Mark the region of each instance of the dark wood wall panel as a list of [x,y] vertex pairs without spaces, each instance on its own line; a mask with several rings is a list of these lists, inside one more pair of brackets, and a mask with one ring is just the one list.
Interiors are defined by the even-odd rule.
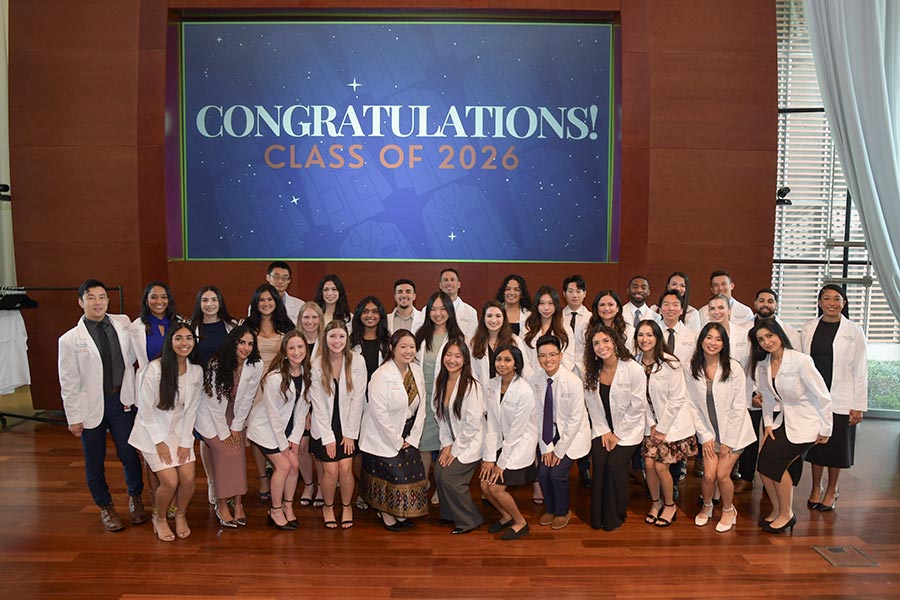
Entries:
[[[463,280],[462,296],[477,307],[494,294],[504,274],[517,271],[528,279],[533,290],[544,281],[558,287],[566,275],[577,271],[588,279],[590,292],[610,286],[623,291],[630,275],[642,271],[651,276],[654,294],[662,288],[664,276],[676,268],[687,271],[695,285],[694,302],[704,296],[709,270],[726,265],[734,274],[740,299],[770,281],[776,157],[776,63],[774,3],[700,0],[688,3],[657,0],[463,0],[455,2],[381,0],[341,2],[339,7],[352,9],[593,11],[618,13],[622,31],[622,205],[620,263],[611,265],[457,264]],[[15,189],[14,222],[19,280],[22,285],[76,285],[89,275],[126,287],[126,311],[135,316],[143,283],[157,277],[170,281],[182,312],[190,312],[196,288],[208,282],[222,286],[234,314],[243,314],[253,288],[263,280],[265,262],[167,262],[165,253],[163,157],[166,23],[182,9],[334,9],[333,1],[243,0],[84,0],[36,0],[11,3],[11,166]],[[416,280],[421,300],[435,289],[440,263],[296,263],[292,294],[309,299],[320,276],[335,271],[346,281],[351,302],[370,292],[389,300],[393,280],[404,275]],[[27,313],[35,407],[60,407],[55,373],[56,339],[80,314],[73,295],[42,293],[40,309]]]

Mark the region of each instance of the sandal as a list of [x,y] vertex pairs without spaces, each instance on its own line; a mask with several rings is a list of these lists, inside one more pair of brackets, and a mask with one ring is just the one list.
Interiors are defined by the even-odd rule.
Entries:
[[651,509],[645,517],[645,523],[649,524],[653,524],[657,523],[658,517],[662,510],[662,506],[659,498],[651,500]]
[[[677,517],[677,508],[670,519],[668,519],[661,517],[663,516],[658,516],[655,524],[658,527],[668,527],[676,521]],[[663,508],[661,509],[660,514],[661,515],[666,508],[675,507],[674,501],[672,504],[663,504]]]
[[175,515],[176,531],[177,538],[184,539],[191,535],[191,531],[187,523],[186,519],[186,515],[182,513],[178,513]]
[[534,504],[539,506],[544,504],[544,501],[541,488],[536,482],[533,486],[533,496],[532,500]]
[[[159,540],[165,542],[173,542],[175,539],[175,535],[169,527],[165,519],[160,519],[153,515],[152,520],[153,529]],[[163,525],[168,532],[167,533],[162,528]]]
[[296,516],[292,519],[288,519],[287,514],[284,510],[284,507],[287,506],[292,508],[293,500],[292,498],[284,498],[283,501],[282,510],[286,520],[287,520],[287,525],[293,529],[297,529],[300,525],[298,520]]
[[[354,525],[352,510],[352,503],[348,503],[346,504],[342,504],[343,509],[342,513],[342,517],[341,528],[346,530],[352,528]],[[350,519],[348,520],[344,518],[344,516],[349,508],[350,510]]]
[[[330,529],[337,529],[337,522],[334,518],[333,509],[334,503],[329,504],[323,503],[323,519],[325,528]],[[325,515],[325,509],[329,509],[328,508],[332,509],[332,519],[328,521]]]
[[322,492],[321,487],[317,486],[316,495],[312,502],[312,506],[316,508],[320,508],[324,506],[324,500],[321,494]]
[[[271,502],[271,491],[259,491],[259,499],[261,503]],[[268,474],[258,476],[258,479],[263,480],[267,480],[267,485],[269,478]]]
[[[308,483],[304,482],[304,488],[303,492],[299,501],[300,506],[304,507],[308,507],[312,505],[315,487],[315,484],[312,482]],[[310,494],[307,497],[307,492]]]

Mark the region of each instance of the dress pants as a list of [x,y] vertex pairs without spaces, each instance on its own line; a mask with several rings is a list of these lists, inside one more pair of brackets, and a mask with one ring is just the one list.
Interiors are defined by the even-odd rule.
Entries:
[[439,501],[441,519],[452,520],[457,527],[466,530],[471,530],[481,525],[484,520],[473,500],[470,489],[470,485],[474,472],[481,462],[477,460],[468,464],[464,464],[455,459],[449,466],[443,468],[438,462],[434,462],[434,475]]
[[591,454],[593,469],[591,504],[591,526],[596,529],[613,530],[621,526],[626,517],[629,494],[629,486],[628,475],[632,457],[638,445],[626,446],[618,445],[611,451],[604,449],[602,438],[598,437],[592,440]]
[[85,461],[85,471],[87,483],[94,502],[101,508],[113,504],[105,476],[104,464],[107,446],[106,433],[108,429],[115,444],[118,457],[124,468],[124,474],[129,496],[136,496],[142,494],[143,486],[141,462],[137,450],[128,443],[136,415],[136,407],[132,406],[127,413],[121,403],[119,393],[104,394],[104,415],[99,425],[95,428],[83,430],[81,439]]
[[555,467],[547,467],[539,457],[538,466],[538,480],[544,497],[544,501],[547,512],[556,516],[564,516],[569,513],[570,501],[569,476],[573,460],[565,455]]
[[759,447],[759,442],[760,428],[762,420],[762,410],[748,410],[756,439],[749,445],[745,447],[738,460],[738,472],[742,480],[752,483],[756,472]]

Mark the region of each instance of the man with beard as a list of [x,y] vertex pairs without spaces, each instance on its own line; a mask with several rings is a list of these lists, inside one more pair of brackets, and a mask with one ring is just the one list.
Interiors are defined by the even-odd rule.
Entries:
[[628,294],[630,301],[622,307],[622,314],[625,321],[633,325],[636,331],[641,320],[650,319],[655,320],[658,324],[661,320],[660,315],[655,311],[655,307],[651,307],[646,304],[646,300],[649,296],[650,292],[649,280],[644,275],[636,275],[629,280]]

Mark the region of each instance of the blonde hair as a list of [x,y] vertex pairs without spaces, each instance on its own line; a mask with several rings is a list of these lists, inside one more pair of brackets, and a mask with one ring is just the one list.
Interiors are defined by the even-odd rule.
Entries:
[[319,318],[319,324],[315,343],[317,347],[321,348],[321,344],[324,338],[324,322],[325,320],[323,311],[318,305],[318,304],[312,301],[307,301],[302,306],[297,315],[295,328],[303,334],[305,340],[305,332],[303,331],[301,322],[303,313],[308,309],[313,310]]

